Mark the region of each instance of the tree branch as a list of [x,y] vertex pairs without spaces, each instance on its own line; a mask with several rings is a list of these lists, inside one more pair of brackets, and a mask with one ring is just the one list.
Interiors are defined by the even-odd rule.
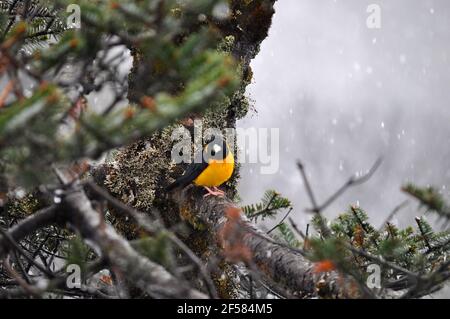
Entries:
[[[300,252],[275,242],[248,220],[237,206],[228,199],[216,197],[203,198],[201,192],[194,187],[188,187],[183,190],[179,190],[173,193],[172,199],[178,204],[183,217],[189,221],[195,227],[201,225],[207,228],[215,239],[222,254],[235,262],[243,261],[249,264],[268,280],[280,286],[293,296],[302,298],[318,296],[339,298],[349,293],[344,286],[343,282],[339,280],[336,272],[317,274],[314,270],[314,264],[307,260]],[[351,281],[346,283],[351,285]]]
[[116,233],[113,227],[103,222],[99,213],[94,210],[88,198],[82,190],[78,190],[70,193],[66,196],[63,203],[67,211],[67,215],[71,223],[80,233],[82,237],[92,244],[95,248],[99,250],[112,266],[116,267],[122,272],[127,274],[127,278],[138,287],[153,297],[160,298],[206,298],[207,296],[200,292],[191,288],[180,279],[176,278],[161,266],[153,262],[136,252],[126,240]]

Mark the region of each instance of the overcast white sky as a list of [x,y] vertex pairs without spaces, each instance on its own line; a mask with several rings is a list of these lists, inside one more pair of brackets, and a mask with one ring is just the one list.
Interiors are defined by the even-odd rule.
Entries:
[[[245,203],[258,201],[266,189],[274,188],[291,199],[295,206],[295,218],[304,227],[307,219],[302,210],[309,205],[300,176],[295,166],[296,159],[302,159],[306,166],[318,198],[323,200],[355,172],[368,169],[379,155],[384,156],[384,163],[374,177],[365,184],[349,191],[327,210],[328,217],[335,216],[357,201],[366,210],[377,225],[382,222],[394,207],[407,198],[399,189],[402,184],[410,180],[420,185],[433,184],[450,199],[450,109],[448,105],[450,98],[450,0],[394,0],[374,1],[352,0],[279,0],[276,6],[276,11],[269,37],[263,42],[260,53],[252,63],[254,80],[247,93],[254,101],[257,112],[250,114],[238,124],[242,127],[275,127],[280,129],[281,169],[276,175],[261,175],[257,165],[245,164],[242,169],[240,194]],[[381,5],[381,29],[367,29],[367,6],[373,3]],[[419,214],[416,203],[412,200],[410,206],[399,214],[398,221],[402,226],[413,222],[413,217]]]

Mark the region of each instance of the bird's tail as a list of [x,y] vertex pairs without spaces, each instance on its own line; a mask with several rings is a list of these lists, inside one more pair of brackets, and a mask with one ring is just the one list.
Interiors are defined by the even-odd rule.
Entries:
[[169,192],[181,186],[179,181],[177,179],[176,181],[172,183],[165,188],[166,192]]

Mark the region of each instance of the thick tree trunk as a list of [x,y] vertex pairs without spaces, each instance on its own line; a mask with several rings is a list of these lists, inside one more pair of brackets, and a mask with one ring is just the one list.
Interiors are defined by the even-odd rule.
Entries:
[[[171,163],[170,155],[173,142],[170,137],[174,125],[155,134],[147,140],[138,142],[119,151],[114,160],[114,165],[107,167],[102,183],[113,195],[125,203],[143,212],[149,212],[155,208],[160,211],[165,223],[168,228],[180,222],[179,211],[168,198],[164,189],[167,184],[182,173],[182,167],[174,167]],[[223,43],[219,44],[220,49],[231,52],[239,64],[243,74],[241,87],[231,98],[218,105],[206,107],[206,112],[202,114],[192,114],[182,122],[187,123],[195,119],[201,119],[203,128],[234,128],[238,119],[246,115],[249,105],[245,93],[246,86],[250,83],[252,76],[250,61],[258,53],[260,43],[266,38],[274,12],[274,0],[234,1],[229,1],[231,12],[231,18],[221,21],[209,21],[222,31],[223,37]],[[210,255],[209,248],[210,234],[196,230],[190,233],[184,239],[188,246],[207,263]],[[220,271],[213,278],[216,283],[220,296],[227,298],[236,296],[236,288],[232,279],[221,280],[221,274],[225,272],[227,278],[234,278],[233,269],[223,262],[219,262]],[[134,59],[133,68],[129,77],[129,101],[136,101],[140,91],[138,74],[142,74],[145,66],[141,66],[140,61],[145,61],[145,57],[138,52],[132,50]],[[126,238],[131,239],[136,237],[138,228],[119,218],[119,222],[114,225]],[[237,166],[234,175],[224,186],[229,197],[232,198],[237,194],[236,187],[239,176],[239,167]]]

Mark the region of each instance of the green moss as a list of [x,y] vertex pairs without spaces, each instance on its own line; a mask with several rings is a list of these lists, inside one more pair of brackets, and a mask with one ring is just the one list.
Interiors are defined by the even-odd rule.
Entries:
[[204,223],[194,214],[196,213],[191,211],[190,207],[181,207],[180,210],[180,216],[183,220],[188,222],[195,230],[199,230],[201,231],[206,229]]
[[118,214],[113,210],[110,211],[111,218],[108,218],[111,223],[118,232],[123,235],[126,239],[131,240],[138,238],[142,229],[132,220],[126,216],[121,215],[123,214]]
[[218,266],[219,271],[211,276],[215,284],[219,297],[225,299],[234,299],[238,297],[238,289],[237,285],[234,280],[237,276],[236,272],[230,265],[223,261],[221,261]]
[[168,129],[163,131],[146,140],[135,143],[117,153],[111,164],[115,168],[106,177],[105,184],[111,192],[124,202],[142,211],[149,211],[154,207],[154,203],[157,196],[162,194],[163,189],[166,185],[173,165],[170,161],[171,143]]
[[219,42],[218,49],[219,51],[226,52],[232,52],[235,42],[235,37],[232,35],[227,35],[229,36],[225,36],[221,42]]
[[34,193],[30,193],[19,199],[17,198],[9,199],[6,208],[7,214],[11,217],[15,219],[22,219],[32,214],[38,210],[44,207],[42,202]]

